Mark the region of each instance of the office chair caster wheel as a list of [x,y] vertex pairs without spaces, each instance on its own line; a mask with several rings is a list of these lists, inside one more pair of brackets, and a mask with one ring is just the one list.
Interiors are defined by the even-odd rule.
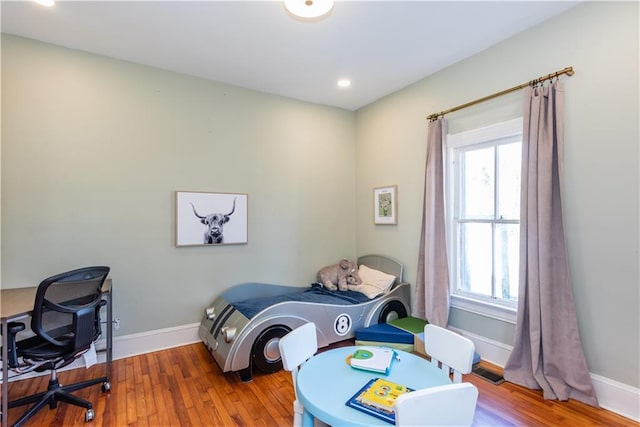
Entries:
[[95,417],[95,413],[93,409],[87,409],[86,413],[85,414],[85,422],[87,422],[92,421]]
[[102,392],[109,392],[111,387],[110,382],[104,382],[101,387]]

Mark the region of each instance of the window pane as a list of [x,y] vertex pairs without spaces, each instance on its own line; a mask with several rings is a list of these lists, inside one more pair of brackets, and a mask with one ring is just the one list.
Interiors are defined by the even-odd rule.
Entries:
[[518,297],[519,269],[519,225],[515,224],[496,224],[495,247],[495,255],[496,267],[495,271],[496,281],[496,297],[511,301],[517,301]]
[[498,147],[498,158],[499,178],[498,187],[499,195],[498,218],[519,220],[520,214],[520,185],[521,163],[521,142],[516,143],[506,144]]
[[504,308],[511,310],[517,305],[519,284],[520,191],[521,181],[522,119],[515,119],[489,126],[449,135],[447,141],[446,186],[448,241],[451,245],[451,284],[452,302],[457,306],[502,318]]
[[461,290],[489,296],[492,296],[492,264],[491,233],[491,224],[464,223],[460,225],[460,263],[459,270],[461,279],[459,286]]
[[464,152],[462,177],[463,183],[461,206],[461,218],[494,218],[494,183],[495,179],[494,164],[494,147]]

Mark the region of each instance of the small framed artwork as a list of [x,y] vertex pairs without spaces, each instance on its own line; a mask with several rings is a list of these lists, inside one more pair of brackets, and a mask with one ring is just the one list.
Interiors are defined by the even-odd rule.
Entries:
[[176,191],[176,246],[224,245],[229,244],[247,244],[248,198],[247,194],[231,193],[184,192]]
[[397,185],[374,188],[374,224],[397,224]]

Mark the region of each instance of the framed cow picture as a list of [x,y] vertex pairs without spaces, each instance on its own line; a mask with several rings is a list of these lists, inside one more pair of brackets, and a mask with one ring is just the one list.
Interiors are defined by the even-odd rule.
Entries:
[[176,246],[210,246],[232,244],[246,244],[248,240],[247,224],[248,220],[248,194],[234,193],[217,193],[176,191]]

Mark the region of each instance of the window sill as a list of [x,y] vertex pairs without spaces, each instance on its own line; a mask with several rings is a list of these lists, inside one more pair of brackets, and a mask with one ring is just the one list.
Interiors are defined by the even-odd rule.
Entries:
[[450,303],[451,307],[473,313],[512,324],[516,324],[517,312],[517,308],[506,307],[498,304],[494,304],[458,295],[450,295]]

